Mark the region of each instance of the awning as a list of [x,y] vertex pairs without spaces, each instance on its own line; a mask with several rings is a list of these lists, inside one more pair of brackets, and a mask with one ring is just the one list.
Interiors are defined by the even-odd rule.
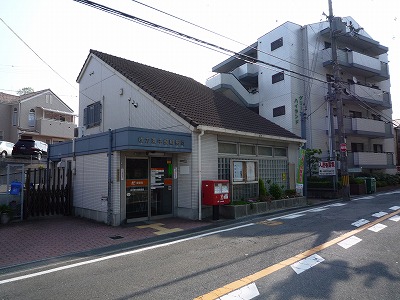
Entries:
[[57,110],[44,107],[36,107],[42,109],[43,111],[47,111],[61,114],[65,115],[78,116],[77,114],[70,112],[61,111]]

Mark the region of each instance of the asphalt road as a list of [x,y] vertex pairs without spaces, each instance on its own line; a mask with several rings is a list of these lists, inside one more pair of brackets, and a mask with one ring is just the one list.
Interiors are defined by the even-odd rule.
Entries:
[[400,219],[400,191],[383,194],[377,194],[346,202],[340,202],[284,214],[242,221],[213,231],[207,231],[137,248],[123,249],[116,253],[75,259],[30,269],[22,269],[0,276],[0,299],[219,299],[400,299],[400,249],[399,245]]

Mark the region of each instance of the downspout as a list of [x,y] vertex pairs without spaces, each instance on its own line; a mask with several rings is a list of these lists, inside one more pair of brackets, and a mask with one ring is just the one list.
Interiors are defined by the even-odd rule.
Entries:
[[202,171],[201,148],[201,138],[204,134],[204,130],[202,130],[198,137],[198,168],[199,172],[198,191],[198,208],[199,220],[202,220],[202,199],[201,195],[202,179]]
[[108,186],[107,205],[107,221],[108,225],[112,225],[112,203],[111,198],[112,194],[111,192],[112,184],[111,179],[112,181],[111,174],[111,165],[112,145],[112,130],[110,129],[108,130],[109,134],[109,138],[108,157]]

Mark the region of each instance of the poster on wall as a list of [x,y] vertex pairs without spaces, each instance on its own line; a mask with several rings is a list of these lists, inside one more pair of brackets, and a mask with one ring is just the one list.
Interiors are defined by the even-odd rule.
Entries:
[[254,182],[258,181],[258,166],[256,161],[233,161],[232,164],[233,171],[233,175],[232,182],[235,183],[247,183]]
[[234,171],[233,177],[233,181],[243,181],[243,162],[241,161],[234,161],[233,165]]

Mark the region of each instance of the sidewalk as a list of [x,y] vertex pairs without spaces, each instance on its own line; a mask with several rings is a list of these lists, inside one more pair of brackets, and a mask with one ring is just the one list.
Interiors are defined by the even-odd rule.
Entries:
[[[54,216],[40,218],[19,222],[13,222],[6,225],[0,225],[0,271],[5,268],[70,255],[76,254],[103,248],[104,250],[119,247],[124,247],[135,242],[144,242],[144,240],[168,235],[172,233],[187,232],[191,230],[200,230],[219,226],[233,220],[221,220],[217,221],[207,220],[200,221],[174,218],[161,219],[156,221],[135,223],[116,227],[77,217]],[[313,200],[311,204],[316,205],[331,202],[324,200]]]

